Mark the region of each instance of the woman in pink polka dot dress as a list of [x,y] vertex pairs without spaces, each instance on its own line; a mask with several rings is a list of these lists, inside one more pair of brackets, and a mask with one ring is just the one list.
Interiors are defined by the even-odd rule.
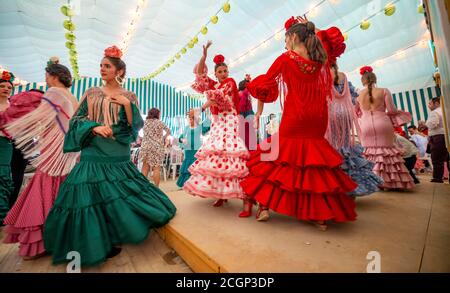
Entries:
[[192,175],[182,188],[193,195],[216,199],[215,207],[222,206],[227,200],[232,198],[245,199],[245,194],[239,183],[249,174],[246,164],[249,154],[244,143],[239,135],[239,121],[238,117],[239,97],[236,81],[228,76],[228,67],[224,62],[225,58],[221,55],[217,55],[214,59],[217,82],[207,76],[207,68],[205,64],[208,49],[212,43],[208,42],[203,48],[203,55],[195,69],[196,79],[191,88],[206,95],[207,101],[202,107],[202,111],[209,107],[212,114],[212,122],[210,134],[195,156],[198,160],[188,169]]

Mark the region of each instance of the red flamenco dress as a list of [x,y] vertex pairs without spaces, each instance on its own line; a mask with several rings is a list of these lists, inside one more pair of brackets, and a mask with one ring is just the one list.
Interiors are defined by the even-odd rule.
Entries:
[[[308,221],[327,221],[344,222],[356,220],[355,202],[346,194],[358,187],[340,167],[343,161],[342,157],[324,138],[328,121],[327,99],[330,95],[331,83],[331,76],[328,65],[307,60],[293,51],[288,51],[278,57],[266,74],[257,77],[247,86],[252,96],[266,103],[274,102],[280,94],[285,97],[283,116],[281,122],[279,132],[258,146],[257,150],[252,152],[247,164],[250,174],[241,184],[246,194],[257,201],[261,205],[282,214]],[[322,40],[332,38],[335,28],[317,33]],[[324,45],[330,57],[330,46]]]

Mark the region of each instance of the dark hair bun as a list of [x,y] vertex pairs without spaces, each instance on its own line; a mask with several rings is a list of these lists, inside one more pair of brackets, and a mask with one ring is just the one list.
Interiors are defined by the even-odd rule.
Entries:
[[312,22],[308,21],[306,24],[306,28],[309,33],[311,34],[315,34],[315,24]]
[[67,88],[71,87],[72,83],[72,78],[71,74],[69,70],[66,66],[60,64],[55,63],[48,65],[45,69],[47,73],[53,76],[56,76],[61,83]]

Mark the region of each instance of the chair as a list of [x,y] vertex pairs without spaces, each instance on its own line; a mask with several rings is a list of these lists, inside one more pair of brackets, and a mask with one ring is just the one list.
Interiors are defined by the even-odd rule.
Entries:
[[164,181],[167,181],[168,175],[168,169],[170,165],[170,149],[165,148],[165,153],[163,161],[160,167],[161,167],[161,171],[163,176]]
[[142,166],[138,166],[143,164],[139,161],[139,156],[140,148],[132,148],[131,151],[131,160],[134,165],[135,165],[140,171]]
[[170,168],[172,171],[173,180],[175,180],[176,176],[177,166],[181,166],[183,161],[183,150],[177,147],[173,147],[171,150],[170,155]]

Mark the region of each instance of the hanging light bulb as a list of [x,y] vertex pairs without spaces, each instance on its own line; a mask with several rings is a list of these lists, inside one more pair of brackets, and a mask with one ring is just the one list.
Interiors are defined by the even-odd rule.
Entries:
[[283,35],[281,31],[279,33],[278,31],[275,35],[275,40],[280,41],[283,37]]
[[398,51],[395,55],[395,58],[396,56],[399,60],[400,59],[404,57],[406,53],[405,54],[405,50],[400,50],[402,51]]
[[384,64],[384,60],[379,60],[375,62],[375,66],[380,67],[382,67]]

